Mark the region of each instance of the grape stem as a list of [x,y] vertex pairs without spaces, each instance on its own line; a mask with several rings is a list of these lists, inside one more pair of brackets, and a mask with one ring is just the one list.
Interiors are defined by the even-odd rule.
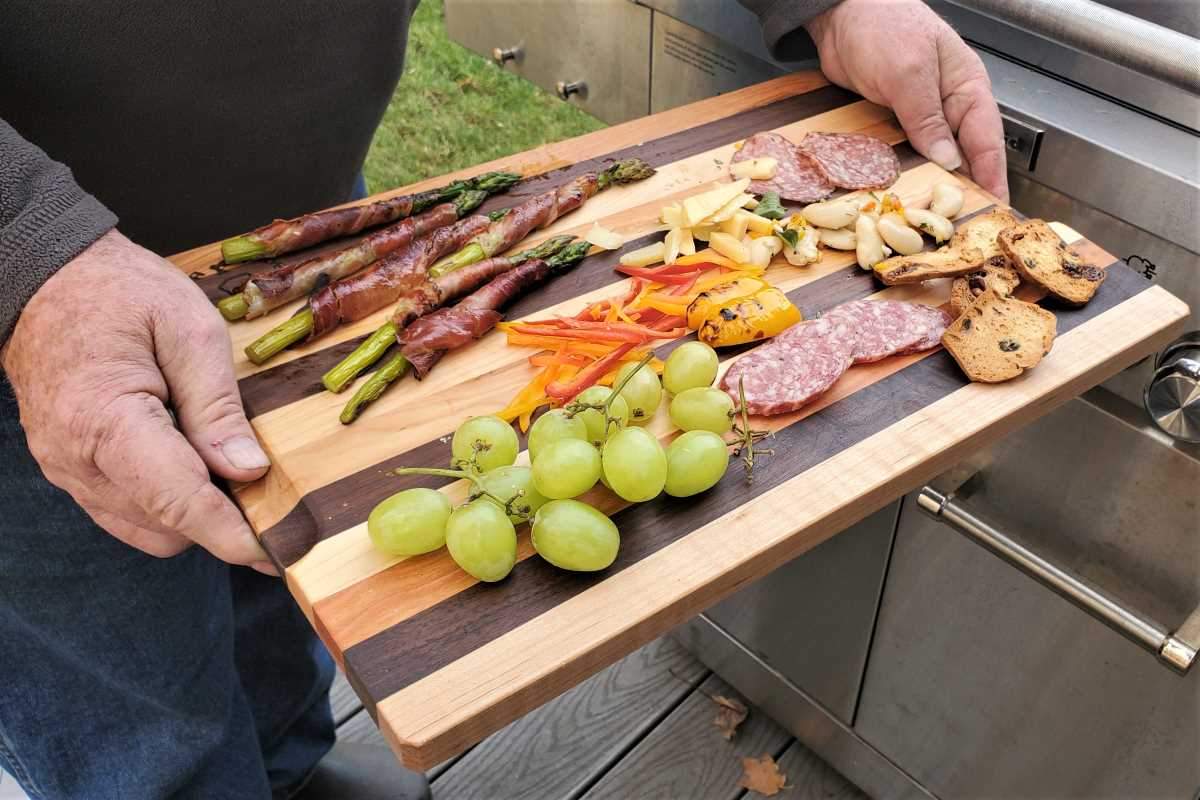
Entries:
[[611,392],[603,403],[583,403],[577,400],[567,405],[564,409],[571,418],[580,413],[587,410],[596,410],[602,412],[606,421],[605,438],[607,438],[609,426],[613,424],[620,425],[620,420],[610,415],[611,406],[622,390],[638,371],[647,365],[654,357],[653,351],[648,351],[637,364],[621,381],[616,384]]
[[739,437],[738,441],[730,443],[736,445],[734,455],[740,457],[744,464],[747,483],[752,483],[755,455],[774,455],[774,449],[759,449],[755,447],[758,442],[769,436],[773,436],[773,432],[751,429],[744,391],[744,379],[739,376],[739,408],[732,412],[741,416],[740,424],[735,424],[733,428],[734,433]]
[[525,491],[521,489],[510,499],[506,501],[488,491],[483,484],[481,475],[476,471],[460,469],[423,468],[409,467],[402,467],[391,470],[386,474],[395,476],[422,475],[469,480],[473,484],[474,492],[469,498],[468,502],[475,500],[482,496],[486,496],[502,507],[509,517],[517,516],[527,521],[530,517],[531,508],[527,505],[518,507],[513,504],[525,495]]

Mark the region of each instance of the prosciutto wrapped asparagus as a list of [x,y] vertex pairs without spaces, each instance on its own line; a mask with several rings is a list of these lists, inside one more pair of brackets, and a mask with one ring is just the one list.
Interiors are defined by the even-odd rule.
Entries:
[[417,194],[395,197],[360,206],[324,211],[286,220],[276,220],[251,232],[225,240],[221,245],[223,262],[233,263],[275,256],[309,247],[324,241],[408,217],[455,198],[467,191],[480,190],[489,193],[504,191],[520,180],[520,175],[508,172],[490,172],[467,180],[455,181],[448,185]]
[[305,338],[312,341],[343,322],[356,321],[400,299],[393,321],[410,320],[437,306],[437,291],[432,279],[478,262],[512,247],[536,228],[548,226],[564,214],[580,207],[587,199],[610,186],[643,180],[655,171],[639,158],[615,162],[600,173],[587,173],[514,207],[502,218],[481,227],[472,227],[480,217],[471,217],[416,240],[369,268],[323,288],[311,297],[307,308],[245,348],[250,360],[259,365],[284,348]]
[[231,321],[242,317],[253,319],[262,316],[271,310],[309,294],[323,282],[336,281],[352,274],[417,239],[454,222],[479,206],[488,195],[487,191],[471,190],[461,194],[451,202],[443,203],[370,234],[354,245],[331,253],[326,253],[295,264],[290,264],[251,278],[240,293],[224,299],[217,305],[224,317]]
[[546,281],[571,269],[585,257],[590,246],[587,242],[577,242],[549,259],[532,259],[495,277],[451,308],[442,308],[417,320],[397,336],[402,350],[378,370],[363,384],[343,409],[340,419],[345,425],[353,422],[365,406],[377,399],[390,384],[412,368],[419,379],[423,378],[446,353],[480,338],[494,327],[502,318],[501,310],[518,297]]

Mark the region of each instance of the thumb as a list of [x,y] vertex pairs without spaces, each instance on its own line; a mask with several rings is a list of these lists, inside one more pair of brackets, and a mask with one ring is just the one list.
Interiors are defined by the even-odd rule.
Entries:
[[202,310],[198,320],[189,325],[184,315],[177,315],[175,321],[161,322],[155,332],[156,354],[181,431],[212,472],[230,480],[251,481],[261,477],[270,465],[269,459],[259,444],[245,415],[238,391],[232,362],[230,341],[224,324],[210,306]]

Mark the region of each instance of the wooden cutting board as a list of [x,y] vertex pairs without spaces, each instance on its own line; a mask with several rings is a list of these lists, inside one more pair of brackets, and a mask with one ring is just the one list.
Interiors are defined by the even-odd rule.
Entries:
[[[455,566],[444,551],[409,560],[383,556],[368,544],[365,521],[375,503],[409,485],[443,486],[444,479],[397,479],[384,473],[395,466],[446,466],[451,432],[468,416],[498,411],[533,375],[528,349],[509,347],[499,332],[449,356],[421,383],[407,377],[347,428],[337,420],[347,396],[322,392],[320,376],[387,318],[385,311],[256,368],[241,353],[244,346],[293,310],[230,326],[245,407],[274,464],[264,480],[235,488],[236,497],[272,558],[284,568],[289,587],[404,763],[420,770],[451,756],[736,590],[928,480],[957,461],[1158,349],[1175,336],[1188,315],[1186,306],[1065,226],[1059,233],[1110,274],[1094,300],[1083,309],[1057,310],[1059,338],[1043,364],[1021,378],[999,386],[969,384],[942,350],[852,368],[821,401],[800,412],[763,421],[775,431],[774,454],[762,460],[749,484],[737,462],[714,490],[686,501],[663,497],[628,509],[601,489],[589,498],[612,514],[623,536],[617,563],[601,574],[574,574],[555,569],[535,556],[522,530],[518,566],[500,585],[478,584]],[[927,198],[935,182],[952,179],[965,187],[967,214],[990,209],[996,201],[961,175],[950,175],[913,152],[890,112],[826,83],[818,73],[801,73],[398,190],[392,194],[439,185],[450,179],[502,167],[536,177],[484,206],[501,208],[617,157],[640,156],[659,169],[650,181],[604,192],[530,241],[563,232],[583,234],[596,219],[628,236],[630,248],[655,240],[659,208],[725,177],[734,143],[759,130],[776,130],[796,141],[808,130],[869,132],[896,145],[905,171],[894,189],[906,202]],[[777,264],[767,276],[810,316],[848,300],[875,295],[942,305],[949,297],[946,282],[886,289],[853,263],[853,254],[825,251],[819,263],[801,269]],[[618,254],[602,254],[522,300],[507,314],[510,319],[577,312],[586,302],[624,293],[625,281],[613,269]],[[244,265],[212,271],[219,254],[215,244],[174,257],[216,299],[246,272]],[[660,412],[650,429],[669,437],[667,414]],[[460,498],[464,487],[450,484],[444,490]]]

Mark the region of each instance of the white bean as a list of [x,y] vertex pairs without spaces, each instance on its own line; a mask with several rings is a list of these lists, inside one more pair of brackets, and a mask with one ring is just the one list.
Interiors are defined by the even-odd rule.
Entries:
[[932,237],[938,244],[947,240],[954,234],[954,224],[945,217],[929,210],[905,208],[905,219],[911,226]]
[[841,199],[810,204],[803,209],[803,216],[808,223],[823,228],[834,229],[843,228],[853,223],[859,214],[858,200],[851,200]]
[[856,250],[857,246],[857,238],[854,230],[850,228],[843,228],[839,229],[820,229],[820,240],[821,244],[834,249],[846,251]]
[[897,252],[903,255],[912,255],[922,251],[924,247],[924,243],[919,232],[908,226],[901,214],[890,212],[881,216],[877,224],[878,232],[887,245]]
[[949,183],[943,182],[935,185],[932,190],[932,201],[929,210],[947,219],[952,219],[960,213],[964,203],[963,193],[960,187]]
[[761,243],[769,252],[772,256],[776,255],[782,251],[784,244],[779,237],[773,235],[760,237],[754,241]]
[[855,222],[856,248],[857,263],[864,269],[870,270],[878,263],[884,259],[883,244],[874,218],[867,214],[861,214]]

